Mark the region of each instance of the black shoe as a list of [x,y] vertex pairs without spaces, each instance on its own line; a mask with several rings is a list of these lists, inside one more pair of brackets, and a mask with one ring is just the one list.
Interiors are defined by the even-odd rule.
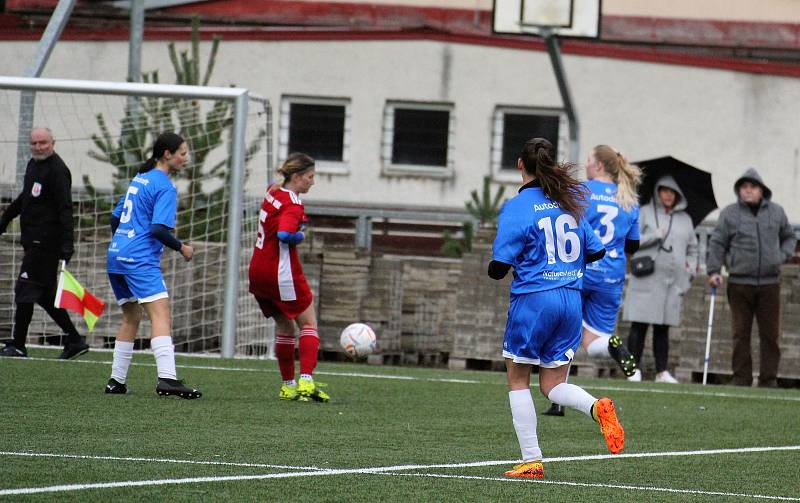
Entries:
[[25,358],[28,357],[26,350],[24,348],[20,349],[12,345],[8,345],[0,352],[0,356],[5,357],[21,357]]
[[565,415],[565,408],[560,405],[555,403],[551,403],[551,405],[549,409],[543,413],[544,415],[555,416],[561,417]]
[[120,383],[111,377],[108,382],[105,388],[105,394],[127,394],[128,390],[126,384]]
[[74,359],[88,352],[89,350],[89,345],[85,343],[85,342],[82,338],[81,341],[74,343],[67,343],[64,349],[60,355],[58,359]]
[[156,392],[161,396],[168,396],[172,395],[187,399],[194,399],[202,397],[202,393],[198,390],[185,386],[181,380],[168,379],[159,377],[156,388]]
[[628,349],[623,343],[619,336],[613,336],[609,338],[608,346],[608,350],[612,358],[615,360],[626,377],[632,376],[635,372],[637,367],[635,359]]
[[759,379],[758,383],[758,387],[763,388],[777,388],[779,387],[776,379],[771,379],[763,380],[763,381]]

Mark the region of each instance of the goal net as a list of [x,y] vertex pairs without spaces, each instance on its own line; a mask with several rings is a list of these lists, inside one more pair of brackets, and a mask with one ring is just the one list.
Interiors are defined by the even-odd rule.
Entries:
[[[121,319],[106,273],[106,254],[111,235],[109,215],[138,168],[150,154],[154,139],[161,131],[176,131],[188,141],[191,161],[173,180],[178,190],[177,236],[194,247],[194,259],[187,264],[178,253],[166,249],[162,257],[162,269],[169,290],[173,322],[173,337],[177,351],[264,355],[271,351],[272,332],[248,290],[247,274],[260,203],[271,172],[271,104],[240,89],[0,77],[0,170],[0,210],[4,210],[22,189],[22,177],[29,158],[28,135],[31,126],[50,128],[55,139],[55,150],[71,170],[75,233],[75,253],[68,267],[82,285],[106,303],[106,309],[90,335],[81,317],[71,313],[75,325],[93,347],[112,347]],[[20,226],[17,218],[0,239],[0,339],[10,339],[13,325],[14,299],[13,287],[21,261]],[[28,334],[28,343],[59,343],[60,331],[41,309],[36,309]],[[150,325],[144,317],[136,347],[148,347]]]

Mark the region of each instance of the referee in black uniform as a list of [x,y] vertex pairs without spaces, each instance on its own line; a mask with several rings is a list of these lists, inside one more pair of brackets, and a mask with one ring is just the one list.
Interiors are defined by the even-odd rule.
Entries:
[[30,145],[32,158],[27,164],[22,192],[9,206],[0,218],[0,234],[4,233],[9,223],[20,215],[21,240],[24,250],[21,269],[15,285],[16,310],[14,315],[13,342],[7,344],[0,354],[7,357],[27,357],[25,342],[32,317],[34,303],[39,304],[58,325],[67,337],[60,359],[71,359],[87,352],[89,348],[84,337],[79,335],[66,310],[54,307],[57,284],[59,260],[69,261],[74,251],[73,238],[73,217],[71,191],[71,173],[59,155],[54,152],[54,141],[51,130],[45,128],[33,128],[30,135]]

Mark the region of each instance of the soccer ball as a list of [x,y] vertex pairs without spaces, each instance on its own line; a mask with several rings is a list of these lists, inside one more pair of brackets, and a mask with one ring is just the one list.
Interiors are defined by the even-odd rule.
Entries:
[[372,353],[376,347],[376,335],[370,326],[362,323],[353,323],[345,328],[342,332],[340,338],[340,344],[343,351],[353,358],[363,357]]

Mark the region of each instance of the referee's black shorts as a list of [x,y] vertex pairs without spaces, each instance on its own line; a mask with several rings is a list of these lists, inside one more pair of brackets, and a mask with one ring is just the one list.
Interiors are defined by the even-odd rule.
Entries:
[[57,286],[59,262],[60,258],[58,250],[53,247],[30,246],[25,249],[19,274],[15,286],[15,303],[35,303],[41,300],[54,295]]

